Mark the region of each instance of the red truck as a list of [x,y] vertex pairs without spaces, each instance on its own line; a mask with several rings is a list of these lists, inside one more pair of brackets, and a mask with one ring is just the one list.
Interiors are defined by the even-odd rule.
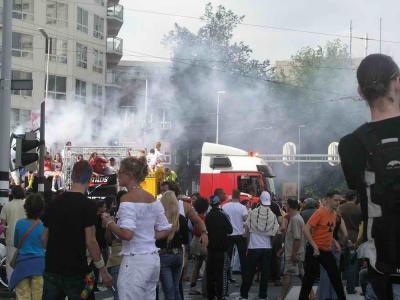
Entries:
[[259,201],[259,197],[262,191],[267,190],[275,194],[275,188],[273,179],[275,176],[270,166],[260,157],[255,153],[224,145],[211,143],[204,143],[202,149],[200,184],[200,194],[208,198],[213,195],[215,188],[220,188],[224,189],[227,195],[231,195],[233,189],[238,189],[247,198],[251,198],[251,202]]

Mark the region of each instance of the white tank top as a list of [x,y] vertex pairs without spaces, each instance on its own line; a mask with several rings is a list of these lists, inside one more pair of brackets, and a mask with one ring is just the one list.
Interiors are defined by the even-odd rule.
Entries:
[[179,211],[182,216],[186,217],[185,215],[184,202],[182,200],[178,200],[179,206]]

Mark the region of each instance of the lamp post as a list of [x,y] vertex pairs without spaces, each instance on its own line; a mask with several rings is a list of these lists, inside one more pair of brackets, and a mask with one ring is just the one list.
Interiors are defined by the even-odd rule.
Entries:
[[[297,186],[297,199],[299,203],[300,201],[301,190],[300,183],[301,185],[300,176],[301,164],[302,163],[298,162]],[[299,125],[298,128],[298,149],[297,151],[299,155],[301,152],[301,128],[305,128],[307,126],[303,125]]]
[[216,144],[220,143],[219,142],[219,122],[220,106],[220,96],[226,94],[226,92],[221,90],[222,91],[217,91],[217,112],[216,135]]
[[44,155],[46,150],[45,141],[45,103],[48,98],[49,72],[50,48],[50,38],[46,32],[42,27],[37,30],[39,30],[42,35],[46,40],[46,44],[47,60],[46,64],[45,95],[45,99],[41,102],[40,125],[40,140],[41,144],[40,147],[39,164],[39,168],[38,177],[39,175],[38,190],[40,192],[44,192],[44,184],[45,180],[44,175]]

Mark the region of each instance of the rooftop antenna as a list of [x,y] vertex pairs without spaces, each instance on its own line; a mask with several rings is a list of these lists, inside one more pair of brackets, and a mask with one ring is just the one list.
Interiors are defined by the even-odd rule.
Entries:
[[380,18],[380,28],[379,43],[379,52],[382,53],[382,18]]

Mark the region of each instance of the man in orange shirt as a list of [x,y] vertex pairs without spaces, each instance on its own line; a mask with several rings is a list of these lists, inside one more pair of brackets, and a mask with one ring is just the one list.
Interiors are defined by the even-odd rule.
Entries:
[[299,300],[309,299],[309,295],[321,265],[324,267],[328,274],[331,282],[337,294],[338,300],[346,299],[338,268],[334,257],[331,251],[333,236],[333,232],[336,221],[336,213],[335,211],[338,207],[342,198],[339,192],[335,191],[327,193],[325,205],[319,208],[310,218],[304,228],[304,233],[312,248],[308,246],[307,251],[313,251],[313,253],[305,256],[309,259],[306,265],[305,273],[303,278],[302,285],[299,297]]

